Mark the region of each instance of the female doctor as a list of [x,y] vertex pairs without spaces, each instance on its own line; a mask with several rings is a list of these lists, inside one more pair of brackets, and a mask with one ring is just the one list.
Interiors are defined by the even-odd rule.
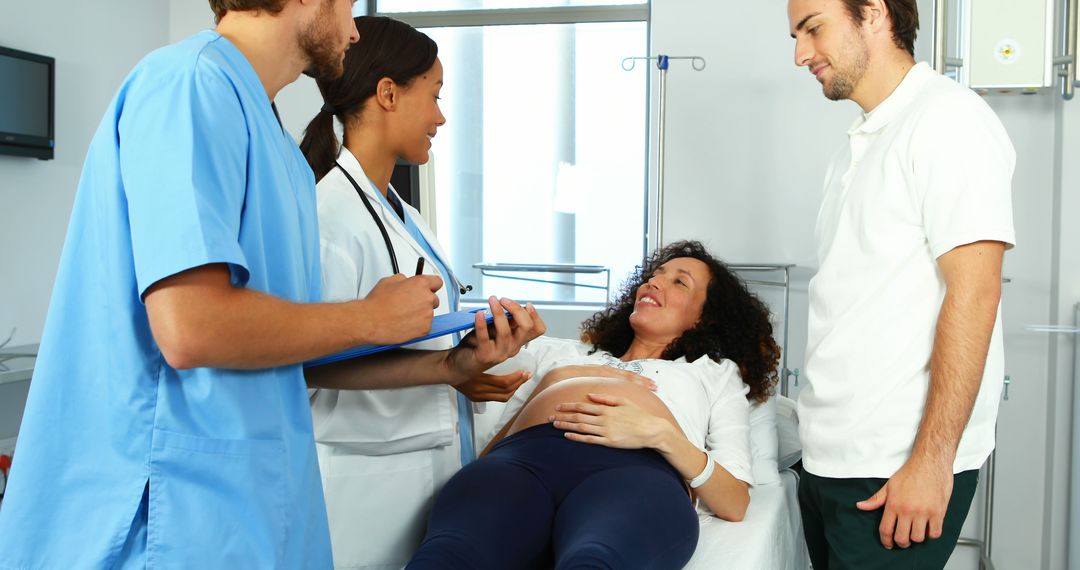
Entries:
[[[324,293],[327,301],[361,298],[384,276],[417,270],[439,274],[446,285],[439,292],[438,314],[457,310],[459,298],[466,290],[454,275],[433,232],[415,209],[403,202],[388,181],[398,158],[418,165],[427,162],[432,137],[445,121],[437,103],[444,76],[434,40],[404,23],[384,17],[356,17],[360,41],[347,52],[341,79],[317,82],[326,104],[307,127],[301,147],[316,176]],[[373,391],[317,389],[311,398],[315,437],[328,513],[335,568],[403,568],[423,538],[428,513],[435,494],[461,466],[474,458],[471,401],[506,400],[531,375],[521,372],[484,378],[452,388],[445,384]],[[415,347],[437,350],[451,347],[457,340],[446,335]],[[340,148],[334,130],[334,116],[343,124],[344,145]],[[510,307],[511,301],[490,299],[491,311]],[[543,324],[533,307],[525,307],[542,334]]]

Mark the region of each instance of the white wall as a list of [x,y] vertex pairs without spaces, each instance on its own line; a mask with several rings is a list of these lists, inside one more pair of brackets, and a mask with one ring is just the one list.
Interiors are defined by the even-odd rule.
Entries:
[[[18,328],[13,344],[37,343],[40,339],[75,192],[88,144],[113,96],[132,67],[149,51],[213,26],[213,15],[206,2],[187,0],[103,0],[91,3],[50,0],[23,2],[0,0],[0,45],[56,57],[56,159],[51,161],[0,156],[0,244],[6,244],[0,279],[0,336],[5,337],[12,327]],[[286,128],[298,141],[305,126],[321,105],[321,98],[313,80],[303,76],[280,92],[276,102]],[[574,337],[574,329],[568,325],[559,325],[558,331]],[[354,12],[362,14],[364,6],[359,2]]]
[[[668,83],[664,240],[698,237],[729,261],[798,263],[792,295],[789,368],[802,367],[806,330],[806,283],[816,269],[813,232],[826,163],[859,110],[854,104],[828,102],[809,73],[794,66],[785,2],[703,2],[695,0],[665,0],[653,4],[652,54],[697,55],[707,58],[707,70],[694,73],[685,62],[672,62]],[[1064,549],[1061,507],[1067,474],[1061,467],[1062,443],[1071,413],[1067,408],[1048,412],[1048,405],[1071,395],[1071,354],[1059,349],[1052,362],[1049,335],[1026,331],[1025,325],[1071,319],[1071,306],[1080,299],[1080,236],[1075,223],[1052,224],[1056,212],[1080,214],[1080,167],[1068,157],[1080,152],[1080,100],[1065,105],[1065,122],[1057,119],[1061,103],[1054,93],[1032,96],[992,96],[987,99],[1008,129],[1018,154],[1014,186],[1014,210],[1018,247],[1006,255],[1005,274],[1013,280],[1005,286],[1003,306],[1007,370],[1013,381],[1009,400],[1001,405],[993,552],[998,568],[1060,568]],[[924,36],[916,44],[917,59],[929,59],[933,1],[920,1]],[[981,537],[981,492],[962,534]],[[959,548],[949,568],[975,568],[974,548]],[[1055,161],[1056,136],[1064,128],[1065,158]],[[779,313],[778,294],[762,289],[775,311]],[[1056,183],[1061,164],[1065,169],[1063,186]],[[1053,301],[1052,291],[1061,288],[1061,303]]]
[[[11,345],[36,343],[40,340],[72,205],[86,150],[99,122],[125,76],[144,54],[166,43],[167,6],[161,1],[127,0],[102,0],[82,2],[0,0],[0,45],[56,58],[55,125],[55,160],[46,161],[0,155],[0,242],[4,253],[0,273],[0,337],[5,338],[12,327],[18,328]],[[2,413],[22,412],[29,383],[4,386]],[[14,433],[0,433],[0,439],[12,437]]]
[[4,252],[0,283],[0,335],[5,336],[12,326],[18,328],[13,345],[39,342],[74,196],[88,143],[123,78],[146,53],[164,44],[167,38],[167,14],[165,2],[138,0],[103,0],[83,2],[0,0],[0,45],[56,58],[55,160],[46,161],[0,155],[0,241]]
[[[4,256],[0,279],[0,338],[14,327],[18,329],[12,344],[37,343],[40,339],[75,192],[88,145],[106,109],[126,75],[143,56],[154,49],[213,25],[213,16],[206,1],[178,0],[105,0],[82,2],[0,0],[0,45],[56,57],[56,159],[47,161],[0,155],[0,244],[4,244]],[[280,93],[278,103],[285,125],[297,138],[322,102],[312,80],[305,77]]]
[[[788,367],[801,369],[806,335],[806,285],[816,266],[813,233],[827,158],[842,142],[856,111],[854,104],[827,101],[810,75],[793,64],[793,42],[789,37],[785,2],[740,2],[706,3],[693,0],[666,0],[652,5],[652,54],[705,57],[707,65],[704,71],[694,72],[686,61],[673,61],[667,79],[664,240],[699,239],[728,262],[796,263],[791,296]],[[773,288],[756,288],[777,312],[776,325],[780,325],[780,293]]]

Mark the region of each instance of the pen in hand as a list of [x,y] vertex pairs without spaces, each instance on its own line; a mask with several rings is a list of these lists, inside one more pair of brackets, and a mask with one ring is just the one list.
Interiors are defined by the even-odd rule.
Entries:
[[416,269],[415,274],[417,276],[422,275],[425,263],[425,258],[419,257],[417,261]]

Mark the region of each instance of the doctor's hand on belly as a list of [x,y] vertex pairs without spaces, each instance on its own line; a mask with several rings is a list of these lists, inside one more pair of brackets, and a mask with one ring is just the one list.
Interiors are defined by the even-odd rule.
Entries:
[[[488,301],[493,323],[488,326],[483,310],[476,314],[476,328],[449,352],[447,360],[452,379],[449,383],[473,401],[507,401],[522,384],[531,378],[531,374],[524,370],[502,375],[486,374],[486,370],[516,355],[524,344],[546,333],[546,325],[530,303],[523,307],[512,300],[490,297]],[[512,320],[506,317],[504,310],[511,312]]]

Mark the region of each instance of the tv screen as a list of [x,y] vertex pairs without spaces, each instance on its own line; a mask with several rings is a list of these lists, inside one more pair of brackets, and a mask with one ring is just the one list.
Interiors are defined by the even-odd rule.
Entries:
[[53,58],[6,48],[0,46],[0,154],[34,157],[42,159],[52,159],[54,144],[54,72],[55,62]]

